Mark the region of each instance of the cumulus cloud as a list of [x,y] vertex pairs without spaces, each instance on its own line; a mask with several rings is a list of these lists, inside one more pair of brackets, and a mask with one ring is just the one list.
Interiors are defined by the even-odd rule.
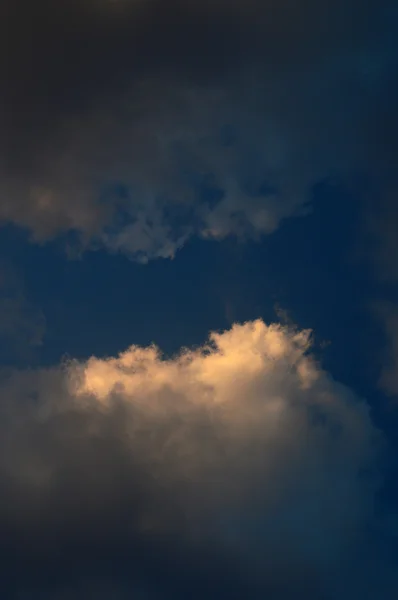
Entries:
[[65,231],[77,231],[83,245],[104,245],[112,251],[121,251],[139,260],[172,256],[193,234],[217,240],[230,235],[257,237],[271,232],[288,216],[301,214],[314,184],[325,177],[351,177],[365,167],[380,173],[397,149],[392,135],[387,145],[381,133],[386,116],[394,123],[393,99],[387,107],[385,97],[396,98],[393,81],[397,60],[395,37],[397,18],[394,1],[285,1],[209,2],[167,0],[58,2],[19,0],[9,5],[1,34],[5,48],[0,65],[6,84],[0,100],[4,120],[0,194],[0,218],[28,228],[36,239],[45,240]]
[[380,483],[375,471],[384,443],[371,421],[366,404],[324,372],[310,354],[310,332],[256,321],[234,326],[228,331],[211,334],[207,345],[166,359],[156,347],[131,347],[116,357],[69,362],[57,368],[7,373],[1,378],[0,463],[0,549],[5,588],[33,598],[106,597],[168,598],[239,597],[288,599],[304,593],[313,598],[362,597],[370,587],[366,575],[354,576],[365,560],[375,560],[368,532],[374,520],[374,501]]

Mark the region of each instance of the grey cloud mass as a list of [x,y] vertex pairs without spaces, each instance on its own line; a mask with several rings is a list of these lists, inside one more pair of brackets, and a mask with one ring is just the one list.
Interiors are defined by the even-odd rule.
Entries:
[[389,592],[382,599],[393,599],[398,583],[392,567],[382,554],[385,541],[373,533],[378,528],[375,504],[381,481],[376,469],[383,455],[384,442],[381,434],[372,424],[366,404],[324,372],[309,354],[309,333],[258,321],[232,327],[229,331],[211,335],[210,345],[165,360],[156,348],[132,347],[117,357],[76,362],[49,369],[17,371],[1,376],[0,466],[0,534],[1,580],[7,597],[57,600],[61,598],[183,598],[267,598],[279,600],[307,597],[318,599],[370,598],[390,578]]
[[394,135],[385,144],[383,129],[396,125],[392,102],[386,107],[384,97],[396,98],[395,77],[398,56],[395,40],[397,13],[394,2],[356,1],[250,2],[181,2],[170,0],[57,2],[19,0],[7,5],[1,33],[5,48],[0,65],[4,88],[0,98],[4,118],[0,194],[0,219],[28,228],[36,240],[45,240],[69,231],[77,231],[82,247],[104,245],[112,251],[121,251],[138,260],[172,256],[193,234],[218,240],[230,235],[256,237],[273,232],[283,218],[305,212],[313,185],[326,178],[339,178],[350,184],[364,171],[376,178],[385,172],[397,150]]

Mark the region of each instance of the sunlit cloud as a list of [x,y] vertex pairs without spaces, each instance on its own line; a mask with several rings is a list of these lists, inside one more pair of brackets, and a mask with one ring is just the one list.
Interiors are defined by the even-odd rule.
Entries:
[[[130,574],[132,585],[157,586],[148,580],[143,568],[156,569],[156,558],[152,566],[144,548],[151,547],[155,555],[168,551],[171,557],[183,543],[187,560],[211,547],[221,564],[238,562],[248,589],[255,583],[262,590],[276,589],[287,599],[296,585],[320,590],[329,575],[342,564],[355,562],[367,524],[373,520],[373,504],[379,481],[372,473],[382,447],[381,436],[372,424],[366,404],[324,372],[310,353],[310,332],[258,321],[235,325],[228,331],[211,334],[207,345],[193,350],[186,349],[171,359],[162,356],[158,348],[133,346],[114,358],[71,361],[59,368],[14,373],[1,382],[2,406],[0,484],[4,492],[0,504],[0,521],[3,543],[12,545],[16,561],[33,553],[49,557],[56,548],[68,548],[82,540],[88,549],[93,543],[104,552],[122,552],[132,545],[143,553]],[[170,547],[161,545],[159,536],[169,540]],[[31,541],[28,548],[21,543],[27,535]],[[291,574],[290,580],[281,575],[283,571]],[[78,551],[74,560],[83,560]],[[181,577],[174,571],[169,577]]]

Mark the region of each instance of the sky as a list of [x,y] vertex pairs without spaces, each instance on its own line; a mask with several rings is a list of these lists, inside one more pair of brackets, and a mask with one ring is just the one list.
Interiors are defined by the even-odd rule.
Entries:
[[4,0],[0,30],[0,594],[6,600],[216,600],[246,598],[250,600],[392,600],[398,597],[398,12],[395,0]]

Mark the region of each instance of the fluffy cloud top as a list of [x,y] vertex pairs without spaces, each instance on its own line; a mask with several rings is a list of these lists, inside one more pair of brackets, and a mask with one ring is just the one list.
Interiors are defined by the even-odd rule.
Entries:
[[246,2],[154,0],[111,2],[96,0],[75,1],[19,0],[8,4],[0,35],[7,45],[0,59],[0,72],[6,83],[0,106],[4,118],[1,154],[0,219],[27,227],[37,239],[46,240],[62,232],[76,231],[84,245],[102,245],[141,260],[172,256],[193,234],[220,240],[228,235],[257,236],[272,232],[284,217],[297,214],[309,198],[312,185],[327,177],[353,177],[363,168],[384,176],[396,155],[396,135],[386,137],[382,131],[396,129],[394,76],[397,62],[396,34],[397,14],[393,0],[335,1],[250,0]]
[[237,597],[289,599],[305,593],[312,598],[346,598],[349,590],[362,595],[370,588],[369,578],[351,576],[370,559],[369,528],[374,521],[374,502],[379,483],[373,471],[383,444],[370,419],[367,406],[323,371],[309,353],[310,333],[257,321],[234,326],[229,331],[211,334],[208,345],[165,360],[156,347],[144,348],[133,346],[115,358],[74,361],[54,369],[8,373],[1,380],[0,471],[0,547],[5,585],[22,596],[27,589],[33,598],[84,597],[85,590],[103,590],[105,598],[124,598],[128,592],[138,598]]

